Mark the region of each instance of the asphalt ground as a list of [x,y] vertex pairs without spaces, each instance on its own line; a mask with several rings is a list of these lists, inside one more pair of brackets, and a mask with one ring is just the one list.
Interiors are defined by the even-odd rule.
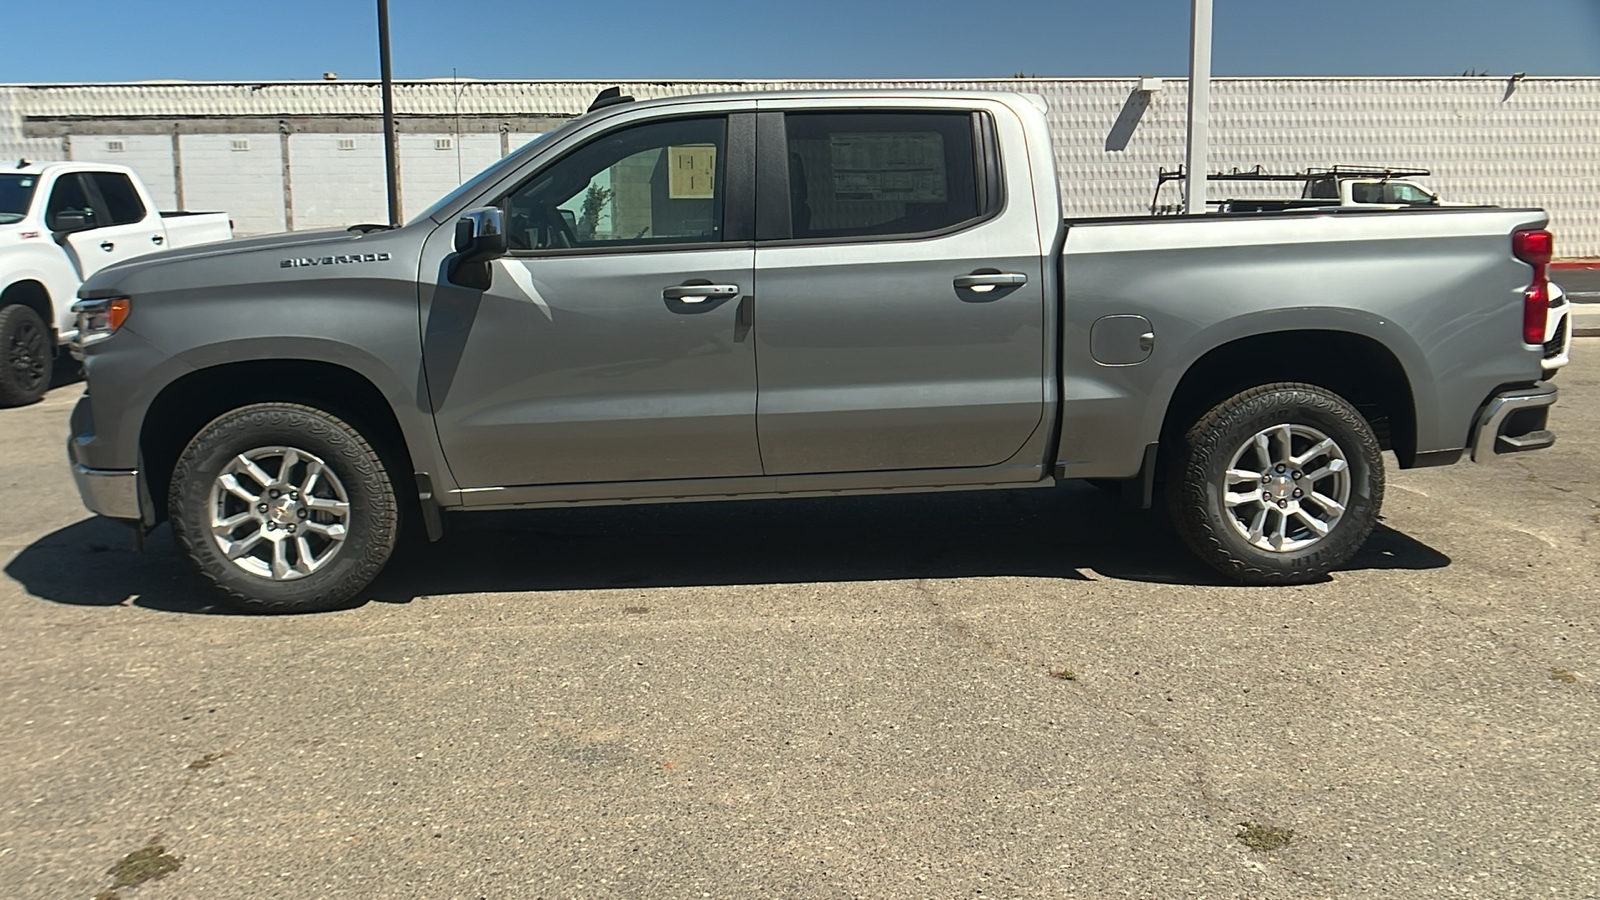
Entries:
[[1391,473],[1384,521],[1365,552],[1323,584],[1271,589],[1224,585],[1188,557],[1165,528],[1086,487],[991,493],[616,508],[449,517],[444,541],[409,550],[355,610],[303,617],[249,618],[214,608],[161,529],[139,555],[122,529],[84,514],[62,458],[73,386],[30,408],[0,411],[0,893],[9,898],[84,898],[176,865],[165,877],[115,891],[127,898],[1266,897],[1600,897],[1600,615],[1600,339],[1580,339],[1553,418],[1557,446],[1490,465]]
[[1554,280],[1561,284],[1572,304],[1570,328],[1575,336],[1600,337],[1600,266],[1592,268],[1573,268],[1551,273]]
[[1570,267],[1557,270],[1551,272],[1552,279],[1561,285],[1574,300],[1593,302],[1600,301],[1600,264],[1595,264],[1591,267],[1586,266],[1582,268]]

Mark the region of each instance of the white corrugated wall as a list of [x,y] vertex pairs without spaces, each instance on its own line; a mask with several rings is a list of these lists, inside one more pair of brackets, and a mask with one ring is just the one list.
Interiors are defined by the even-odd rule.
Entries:
[[[1210,170],[1261,166],[1275,172],[1340,163],[1431,168],[1430,184],[1450,201],[1543,207],[1551,212],[1561,257],[1600,257],[1600,78],[1475,78],[1225,78],[1215,80]],[[1074,216],[1139,214],[1149,210],[1158,167],[1175,168],[1182,158],[1186,82],[1169,78],[1141,111],[1134,79],[1044,79],[889,82],[818,81],[619,82],[625,92],[643,98],[698,92],[784,88],[948,88],[1032,91],[1046,97],[1067,213]],[[375,116],[380,106],[377,86],[370,82],[299,82],[258,84],[0,85],[0,157],[59,158],[66,152],[62,140],[23,138],[24,118]],[[570,116],[581,112],[605,82],[425,82],[397,84],[397,107],[402,116]],[[326,191],[334,184],[351,184],[350,163],[375,157],[294,136],[294,182],[317,186],[316,194],[294,204],[295,228],[376,218],[372,185],[351,185],[353,203],[340,203]],[[282,184],[244,184],[272,174],[242,153],[185,170],[185,203],[195,209],[200,199],[276,205]],[[435,140],[453,134],[407,136],[402,159],[407,211],[419,211],[456,180],[454,153],[435,149]],[[284,221],[283,210],[234,210],[254,231]],[[458,138],[477,164],[499,150],[477,136]],[[98,158],[93,140],[74,143],[75,158]],[[1242,185],[1212,185],[1213,198],[1249,190]],[[150,172],[151,183],[170,186],[172,174]],[[104,158],[159,168],[146,152],[137,160]],[[241,163],[237,173],[218,172],[229,158]],[[382,179],[381,165],[368,163],[374,184]]]

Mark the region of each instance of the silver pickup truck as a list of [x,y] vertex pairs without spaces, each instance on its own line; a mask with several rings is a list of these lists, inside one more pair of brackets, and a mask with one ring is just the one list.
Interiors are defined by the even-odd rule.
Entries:
[[145,531],[168,519],[177,543],[230,604],[272,613],[330,608],[356,599],[388,561],[404,523],[437,538],[447,511],[1048,486],[1062,479],[1096,479],[1140,507],[1163,501],[1187,543],[1209,564],[1243,582],[1285,584],[1315,579],[1352,557],[1373,529],[1384,492],[1384,449],[1405,469],[1550,446],[1546,420],[1557,390],[1539,380],[1551,242],[1541,210],[1439,209],[1063,220],[1043,102],[1025,94],[886,92],[769,92],[638,102],[603,94],[590,112],[505,158],[403,227],[255,238],[122,264],[96,274],[80,291],[78,336],[89,387],[72,416],[71,464],[87,506]]

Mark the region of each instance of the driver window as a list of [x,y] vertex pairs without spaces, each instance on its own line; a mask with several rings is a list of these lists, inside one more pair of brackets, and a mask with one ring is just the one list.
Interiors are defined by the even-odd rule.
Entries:
[[504,198],[508,243],[512,252],[714,242],[722,239],[726,119],[716,117],[646,123],[608,133],[587,143],[531,178]]
[[55,227],[56,216],[63,212],[78,212],[86,215],[88,228],[99,227],[95,212],[84,189],[78,173],[69,173],[58,178],[52,190],[47,206],[46,221],[51,229]]

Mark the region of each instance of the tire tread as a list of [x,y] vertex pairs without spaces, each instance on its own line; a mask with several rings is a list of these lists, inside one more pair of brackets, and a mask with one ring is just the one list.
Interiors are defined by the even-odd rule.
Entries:
[[18,320],[33,319],[48,337],[53,334],[49,325],[42,320],[33,308],[22,303],[9,303],[0,308],[0,407],[18,407],[32,404],[40,399],[49,389],[52,383],[58,347],[52,345],[47,356],[44,376],[38,390],[30,390],[17,383],[14,379],[9,356],[10,348],[9,332]]
[[[1317,579],[1351,558],[1363,546],[1376,525],[1384,491],[1384,473],[1381,453],[1370,425],[1347,401],[1326,389],[1304,382],[1278,382],[1255,387],[1230,397],[1204,414],[1185,433],[1174,476],[1167,479],[1168,513],[1183,540],[1197,556],[1223,574],[1246,584],[1269,585],[1301,584]],[[1346,449],[1361,457],[1362,467],[1370,473],[1370,495],[1360,498],[1353,490],[1351,502],[1334,533],[1302,555],[1295,556],[1292,565],[1270,566],[1235,550],[1219,535],[1219,526],[1208,513],[1208,489],[1212,464],[1219,454],[1230,454],[1235,448],[1224,443],[1242,425],[1272,412],[1276,408],[1310,408],[1341,423],[1356,437],[1358,446]]]
[[[228,605],[248,611],[275,614],[321,611],[343,607],[378,575],[393,552],[398,530],[398,501],[380,456],[356,428],[328,412],[298,403],[258,403],[231,410],[204,426],[183,451],[174,470],[169,495],[170,522],[175,542]],[[287,428],[317,436],[335,448],[356,475],[374,520],[367,536],[358,535],[360,561],[338,578],[303,596],[273,597],[244,593],[223,576],[227,570],[205,564],[210,536],[203,528],[192,534],[186,515],[195,501],[205,504],[213,476],[200,470],[220,447],[254,431]],[[344,553],[358,548],[346,546]]]

